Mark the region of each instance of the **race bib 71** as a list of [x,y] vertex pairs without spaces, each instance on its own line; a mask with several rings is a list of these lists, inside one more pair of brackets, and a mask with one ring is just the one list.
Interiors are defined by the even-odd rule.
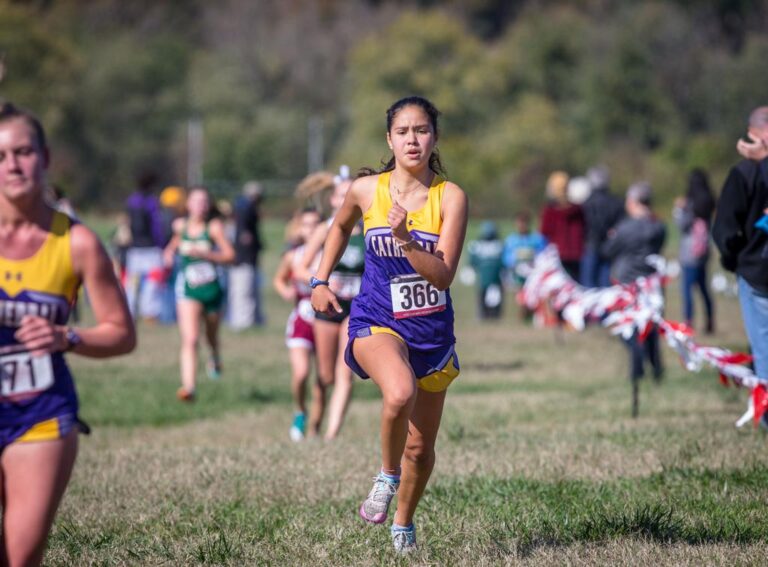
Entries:
[[48,389],[54,384],[54,374],[50,355],[33,357],[27,352],[0,356],[0,399],[23,399]]

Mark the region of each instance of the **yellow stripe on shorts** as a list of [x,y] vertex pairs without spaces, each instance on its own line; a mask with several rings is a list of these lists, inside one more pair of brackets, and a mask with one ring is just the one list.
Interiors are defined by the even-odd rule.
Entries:
[[387,327],[373,326],[369,327],[371,335],[380,334],[388,334],[393,336],[405,343],[405,341],[401,335],[393,330]]
[[59,418],[53,418],[38,423],[33,426],[23,435],[16,440],[16,442],[21,443],[57,440],[61,438],[60,426],[59,425]]
[[455,367],[454,356],[452,356],[444,368],[424,377],[420,378],[417,382],[419,388],[427,392],[438,393],[446,390],[452,382],[459,374],[459,370]]

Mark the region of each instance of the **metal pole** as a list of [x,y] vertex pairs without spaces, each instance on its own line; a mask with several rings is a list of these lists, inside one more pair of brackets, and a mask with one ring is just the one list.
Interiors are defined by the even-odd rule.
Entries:
[[639,378],[634,378],[631,380],[632,386],[632,407],[631,414],[633,418],[637,418],[639,414]]
[[187,127],[187,186],[201,184],[203,181],[204,140],[204,135],[202,121],[198,118],[193,118],[188,120]]
[[309,117],[308,124],[308,141],[307,160],[308,174],[323,169],[324,165],[324,161],[323,156],[324,152],[323,129],[323,119],[316,115]]

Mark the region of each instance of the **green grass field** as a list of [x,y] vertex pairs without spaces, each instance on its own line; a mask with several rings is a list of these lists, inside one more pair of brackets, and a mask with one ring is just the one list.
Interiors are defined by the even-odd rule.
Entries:
[[[176,401],[178,336],[174,327],[140,327],[140,348],[130,356],[105,362],[70,357],[81,395],[82,415],[93,427],[93,435],[82,438],[78,465],[51,535],[47,565],[305,565],[690,564],[763,564],[768,536],[768,456],[762,431],[737,431],[732,424],[745,408],[746,392],[721,387],[714,372],[686,373],[670,350],[664,350],[667,371],[662,385],[647,380],[641,386],[641,416],[631,420],[625,351],[619,341],[600,328],[561,337],[517,322],[510,296],[506,316],[499,324],[481,325],[475,320],[473,290],[456,285],[457,332],[462,374],[449,391],[433,477],[416,517],[421,550],[405,559],[391,553],[388,527],[364,525],[356,513],[378,467],[378,392],[371,383],[357,381],[347,423],[338,441],[294,444],[287,439],[291,415],[287,359],[282,332],[289,309],[267,288],[268,327],[240,334],[223,331],[224,375],[220,382],[201,381],[198,403],[185,406]],[[736,300],[718,297],[718,334],[709,343],[741,349],[745,343]],[[679,317],[677,283],[668,293],[670,318]],[[273,245],[265,260],[265,271],[271,279],[279,246]],[[270,224],[268,235],[278,238],[280,223]]]

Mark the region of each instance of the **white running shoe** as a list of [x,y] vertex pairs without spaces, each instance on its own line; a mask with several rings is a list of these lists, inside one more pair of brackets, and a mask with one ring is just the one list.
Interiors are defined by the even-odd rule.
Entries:
[[291,427],[289,431],[289,435],[291,440],[295,442],[300,442],[304,440],[305,436],[305,414],[301,413],[296,413]]
[[399,487],[399,483],[393,483],[387,479],[380,473],[374,480],[373,486],[367,497],[360,507],[359,512],[360,516],[369,523],[380,524],[386,521],[389,506]]
[[391,534],[394,548],[396,553],[401,554],[407,554],[417,549],[415,527],[412,522],[409,526],[405,527],[393,524],[391,528]]

